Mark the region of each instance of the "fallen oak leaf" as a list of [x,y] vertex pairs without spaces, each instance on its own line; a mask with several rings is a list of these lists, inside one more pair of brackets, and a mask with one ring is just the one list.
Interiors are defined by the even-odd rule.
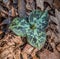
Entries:
[[40,59],[60,59],[60,54],[57,52],[53,52],[53,53],[49,51],[46,49],[44,51],[40,53]]
[[17,36],[14,37],[16,38],[12,38],[13,41],[18,44],[23,45],[23,41],[22,41],[21,37]]
[[53,6],[60,11],[60,0],[54,0]]
[[32,57],[36,56],[36,51],[37,53],[38,49],[34,49],[31,54]]
[[29,10],[34,10],[35,8],[35,4],[34,0],[26,0],[26,9]]
[[22,54],[23,59],[28,59],[28,55],[26,53],[22,52],[21,54]]
[[36,3],[37,7],[38,7],[42,10],[44,10],[44,0],[36,0]]
[[55,45],[57,46],[55,46],[57,51],[60,52],[60,42]]
[[26,9],[25,4],[25,0],[18,0],[18,11],[19,17],[23,17],[26,16]]
[[23,52],[28,53],[26,54],[31,54],[34,48],[30,45],[28,44],[26,44],[25,49],[24,47]]

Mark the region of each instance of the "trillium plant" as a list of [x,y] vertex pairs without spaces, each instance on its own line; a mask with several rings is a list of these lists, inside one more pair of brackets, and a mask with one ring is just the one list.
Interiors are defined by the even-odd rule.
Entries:
[[29,19],[27,19],[23,17],[20,18],[18,17],[14,19],[13,20],[9,27],[16,35],[23,37],[27,37],[27,42],[34,47],[38,48],[40,50],[43,46],[46,40],[46,28],[48,24],[48,11],[47,11],[33,10],[30,14],[28,18]]

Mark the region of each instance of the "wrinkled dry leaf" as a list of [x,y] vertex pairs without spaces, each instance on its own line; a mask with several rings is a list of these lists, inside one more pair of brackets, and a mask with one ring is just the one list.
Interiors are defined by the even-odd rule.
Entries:
[[54,0],[54,3],[53,4],[56,9],[60,10],[60,0]]
[[60,42],[56,47],[57,51],[60,52]]
[[13,18],[16,14],[15,10],[12,6],[12,16]]
[[35,49],[33,50],[31,56],[32,54],[32,57],[36,55],[36,53],[38,50],[39,49]]
[[34,10],[35,9],[35,5],[34,0],[26,0],[26,9],[30,10]]
[[26,16],[26,11],[25,8],[26,10],[25,5],[25,0],[18,0],[18,12],[20,17]]
[[0,30],[0,34],[4,33],[2,32],[4,31]]
[[40,59],[60,59],[60,56],[58,52],[54,53],[49,52],[51,51],[45,50],[40,54]]
[[26,57],[28,57],[26,53],[22,53],[23,59],[29,59]]
[[15,43],[20,44],[22,45],[23,43],[21,39],[22,38],[18,36],[14,36],[16,37],[11,39],[15,42]]
[[51,20],[57,24],[58,27],[59,22],[58,22],[56,17],[52,16],[50,16],[50,20]]
[[33,56],[33,59],[40,59],[36,56]]
[[36,0],[37,7],[41,8],[42,11],[44,8],[43,4],[44,6],[44,0]]
[[59,22],[58,25],[60,29],[60,12],[56,9],[55,8],[55,13],[57,20]]
[[[16,36],[12,36],[11,34],[7,34],[3,39],[3,41],[6,41],[6,45],[5,43],[4,46],[1,47],[0,45],[0,52],[1,50],[0,55],[1,59],[3,58],[13,58],[13,57],[18,59],[20,55],[20,48],[19,50],[20,43],[22,46],[23,42],[22,43],[21,38]],[[12,55],[9,57],[10,53]],[[15,44],[16,42],[16,46],[14,46]],[[0,41],[0,42],[4,43],[1,41]],[[19,45],[19,46],[18,47],[18,45]],[[16,47],[17,47],[17,48],[16,49]],[[17,52],[18,52],[18,53],[17,54]],[[16,58],[16,56],[17,56],[17,57]]]
[[15,53],[15,59],[20,59],[20,53],[22,53],[18,50],[16,50]]
[[23,52],[28,53],[26,54],[31,54],[33,49],[34,49],[31,45],[27,44],[23,50]]
[[54,0],[45,0],[43,1],[49,3],[52,8],[53,1]]

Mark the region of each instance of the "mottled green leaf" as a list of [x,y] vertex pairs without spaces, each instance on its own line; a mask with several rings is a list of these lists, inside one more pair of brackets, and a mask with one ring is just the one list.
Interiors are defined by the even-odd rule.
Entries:
[[45,30],[48,24],[48,11],[44,11],[34,10],[35,11],[31,12],[30,16],[28,18],[28,23],[26,18],[17,18],[13,19],[13,20],[9,28],[16,34],[23,37],[27,37],[27,39],[28,43],[37,48],[40,49],[42,48],[46,40],[46,31]]
[[14,19],[13,20],[9,27],[15,34],[20,36],[25,37],[26,35],[26,31],[27,31],[29,27],[28,23],[27,23],[25,18],[18,18],[18,17]]
[[35,25],[37,29],[38,28],[42,30],[45,30],[46,26],[47,28],[48,22],[48,11],[45,11],[35,10],[32,12],[31,13],[29,17],[29,21],[31,25]]
[[28,43],[37,48],[40,50],[43,46],[46,40],[46,32],[45,31],[41,31],[39,32],[36,30],[32,31],[30,31],[27,35]]

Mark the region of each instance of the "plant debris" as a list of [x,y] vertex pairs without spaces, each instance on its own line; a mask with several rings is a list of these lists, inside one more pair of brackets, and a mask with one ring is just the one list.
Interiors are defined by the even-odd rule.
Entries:
[[[0,0],[0,59],[60,59],[60,0]],[[46,28],[46,41],[44,45],[41,49],[42,50],[39,50],[31,45],[27,42],[27,38],[26,37],[22,37],[18,36],[13,32],[9,29],[9,27],[12,22],[17,17],[22,18],[20,17],[25,17],[27,22],[28,22],[28,18],[31,12],[35,10],[38,10],[36,9],[40,10],[45,11],[43,10],[48,10],[49,17],[48,26]],[[32,17],[33,16],[29,17],[32,18]],[[32,32],[31,36],[33,34]]]

